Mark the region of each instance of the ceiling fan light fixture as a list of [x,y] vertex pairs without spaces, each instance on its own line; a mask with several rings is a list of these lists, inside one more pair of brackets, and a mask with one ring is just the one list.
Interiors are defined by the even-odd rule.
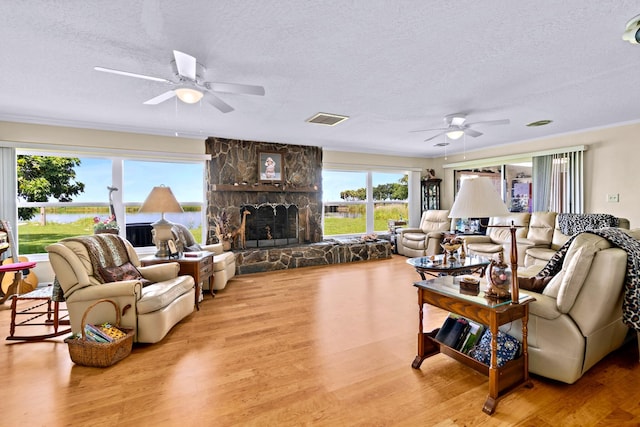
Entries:
[[453,131],[446,132],[447,137],[453,140],[455,140],[459,139],[464,135],[464,131],[462,130],[451,130]]
[[199,102],[202,98],[204,94],[196,89],[190,88],[184,87],[186,88],[180,88],[175,90],[176,96],[182,101],[189,104],[193,104]]

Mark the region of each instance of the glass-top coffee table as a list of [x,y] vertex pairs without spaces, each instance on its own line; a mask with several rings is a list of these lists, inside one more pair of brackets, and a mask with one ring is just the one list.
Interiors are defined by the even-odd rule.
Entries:
[[464,274],[471,274],[480,271],[482,276],[490,262],[488,258],[472,255],[461,259],[457,257],[455,261],[451,261],[443,254],[438,255],[428,256],[407,259],[407,263],[413,266],[420,275],[422,280],[426,280],[425,273],[435,277],[445,275],[449,275],[454,276]]

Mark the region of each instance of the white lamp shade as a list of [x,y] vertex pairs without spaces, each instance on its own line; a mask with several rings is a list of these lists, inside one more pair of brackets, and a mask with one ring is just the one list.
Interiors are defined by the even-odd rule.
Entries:
[[140,208],[138,212],[147,213],[164,213],[168,212],[173,213],[181,213],[183,210],[179,202],[178,202],[170,188],[165,186],[155,186],[152,190]]
[[475,178],[469,178],[462,181],[461,187],[454,202],[449,214],[449,218],[482,218],[509,215],[509,211],[489,178],[485,177],[479,177]]

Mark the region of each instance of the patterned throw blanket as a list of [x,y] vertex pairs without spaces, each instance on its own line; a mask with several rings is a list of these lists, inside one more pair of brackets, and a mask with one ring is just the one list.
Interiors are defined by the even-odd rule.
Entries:
[[[640,332],[640,241],[634,238],[618,228],[603,228],[599,229],[583,231],[585,232],[597,235],[606,239],[613,245],[627,251],[627,270],[625,278],[625,286],[623,304],[623,322],[628,326]],[[561,270],[563,261],[566,254],[571,243],[578,234],[571,237],[553,256],[537,276],[542,277],[553,276]]]
[[585,214],[563,213],[559,213],[557,217],[560,230],[564,235],[573,235],[581,232],[609,227],[618,227],[619,221],[617,217],[609,214]]
[[94,277],[103,284],[104,281],[99,273],[100,268],[118,267],[129,261],[127,249],[123,241],[117,234],[99,234],[69,238],[65,241],[71,241],[78,242],[84,245],[88,252],[94,273]]

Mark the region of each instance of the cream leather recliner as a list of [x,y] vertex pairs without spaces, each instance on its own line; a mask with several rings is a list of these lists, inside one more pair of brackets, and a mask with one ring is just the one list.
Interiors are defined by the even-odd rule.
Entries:
[[[80,333],[82,317],[89,306],[99,299],[111,299],[119,305],[121,312],[121,327],[135,329],[135,342],[152,343],[160,341],[169,331],[176,324],[194,311],[195,299],[194,279],[190,276],[178,276],[179,266],[176,262],[142,267],[133,246],[123,238],[129,262],[134,265],[144,278],[154,283],[144,286],[140,280],[126,280],[103,283],[96,277],[86,245],[76,240],[92,236],[80,236],[72,239],[65,239],[46,248],[53,270],[64,294],[73,333]],[[88,313],[87,322],[116,322],[116,316],[111,304],[98,304]]]
[[480,256],[491,258],[502,252],[505,254],[504,259],[508,262],[511,249],[511,235],[509,226],[513,223],[516,227],[516,241],[521,243],[517,245],[518,249],[518,265],[524,265],[524,251],[529,247],[533,245],[533,241],[527,241],[526,239],[531,219],[531,213],[513,213],[503,216],[490,218],[487,228],[487,235],[479,236],[473,235],[463,236],[465,242],[467,253]]
[[[187,227],[181,224],[174,223],[172,226],[172,232],[175,238],[181,242],[185,251],[206,251],[214,253],[214,281],[213,290],[220,290],[225,288],[229,280],[235,276],[236,272],[236,261],[235,254],[229,251],[225,252],[221,243],[206,245],[198,245]],[[208,289],[209,285],[208,282],[203,284],[203,289]]]
[[[627,267],[627,253],[622,249],[614,247],[604,238],[588,233],[581,233],[573,240],[564,259],[562,269],[547,285],[542,293],[521,290],[537,299],[529,305],[528,336],[529,372],[570,384],[577,380],[596,363],[608,354],[622,345],[630,329],[622,323],[622,305]],[[521,320],[500,328],[521,340]],[[640,238],[640,229],[629,232],[636,239]]]
[[[538,264],[544,266],[559,249],[569,240],[570,236],[563,234],[559,227],[557,215],[554,214],[554,226],[549,246],[537,246],[526,249],[525,254],[525,261],[524,265],[528,267]],[[628,219],[624,218],[618,218],[618,228],[630,229],[630,223]]]
[[414,257],[428,256],[438,254],[442,252],[441,244],[445,232],[449,231],[451,220],[448,218],[449,210],[428,210],[423,213],[420,222],[419,228],[404,228],[400,229],[397,238],[398,253],[405,256]]

